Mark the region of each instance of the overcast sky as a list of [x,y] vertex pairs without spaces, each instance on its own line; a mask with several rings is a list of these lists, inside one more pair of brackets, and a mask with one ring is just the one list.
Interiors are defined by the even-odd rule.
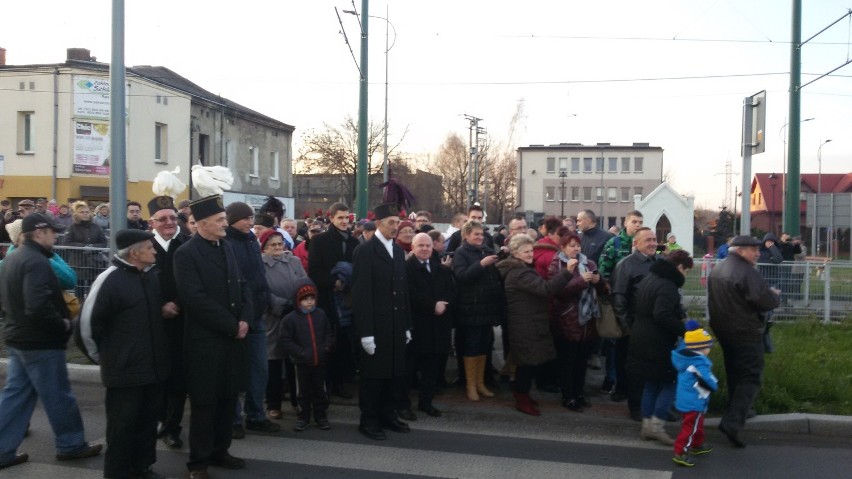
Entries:
[[[449,131],[468,136],[464,113],[480,117],[493,140],[503,140],[518,100],[525,100],[526,120],[517,146],[566,142],[628,144],[645,141],[665,149],[665,167],[680,193],[696,195],[696,206],[718,207],[725,192],[725,160],[732,159],[734,173],[742,171],[739,153],[742,99],[761,90],[767,90],[766,152],[754,157],[753,172],[782,172],[783,142],[780,133],[788,114],[788,101],[791,4],[787,0],[577,1],[434,0],[430,2],[371,1],[369,14],[389,17],[396,30],[396,41],[390,52],[389,92],[390,143],[394,144],[405,125],[410,129],[401,150],[420,155],[436,151]],[[358,116],[358,71],[341,34],[334,7],[338,7],[355,56],[359,59],[359,28],[356,18],[341,11],[354,8],[350,0],[274,1],[261,0],[149,1],[126,2],[126,65],[164,65],[206,89],[296,127],[294,146],[298,150],[301,133],[324,123],[339,124],[346,115]],[[81,2],[31,0],[26,2],[5,2],[0,17],[0,46],[7,48],[7,64],[57,63],[64,61],[66,47],[89,48],[99,61],[110,61],[110,0]],[[817,172],[817,150],[822,140],[834,140],[823,148],[823,172],[849,172],[852,161],[852,64],[803,89],[800,118],[816,118],[802,125],[801,148],[802,172]],[[848,17],[803,48],[803,84],[849,61],[850,24]],[[383,121],[385,20],[370,19],[370,118],[377,123]],[[803,10],[803,40],[845,15],[852,0],[805,0]]]

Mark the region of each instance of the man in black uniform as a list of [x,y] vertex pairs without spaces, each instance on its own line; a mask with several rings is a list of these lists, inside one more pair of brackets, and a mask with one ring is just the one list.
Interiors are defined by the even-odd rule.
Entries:
[[402,433],[409,432],[409,426],[397,418],[394,408],[404,400],[405,346],[411,338],[411,320],[405,254],[400,246],[394,243],[400,222],[398,205],[394,203],[384,203],[374,208],[378,230],[371,240],[358,247],[354,255],[353,276],[353,303],[354,323],[363,351],[360,358],[360,381],[359,404],[361,411],[359,431],[370,439],[379,440],[387,439],[383,428]]
[[208,479],[207,467],[211,465],[231,469],[245,468],[245,460],[231,456],[228,452],[231,442],[231,426],[239,391],[244,391],[247,386],[247,350],[245,340],[253,316],[250,292],[240,280],[241,275],[231,245],[225,241],[227,222],[221,196],[213,195],[191,203],[190,207],[197,224],[197,233],[175,253],[174,264],[179,296],[185,308],[185,361],[186,385],[191,401],[189,470],[191,479]]
[[179,234],[179,220],[173,199],[169,196],[157,196],[148,202],[149,221],[154,237],[152,242],[156,252],[156,262],[158,270],[160,293],[164,301],[163,312],[163,324],[167,339],[170,370],[163,387],[164,393],[163,410],[160,415],[161,425],[157,434],[169,448],[181,448],[183,443],[180,437],[181,426],[187,394],[183,374],[183,355],[184,317],[180,305],[174,271],[174,254],[184,242]]

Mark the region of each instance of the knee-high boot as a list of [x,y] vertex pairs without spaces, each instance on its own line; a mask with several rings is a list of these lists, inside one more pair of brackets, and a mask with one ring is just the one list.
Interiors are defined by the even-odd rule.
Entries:
[[478,369],[477,364],[479,357],[469,356],[463,356],[465,375],[467,398],[471,401],[479,401],[480,399],[477,390],[477,375]]
[[487,389],[484,383],[484,379],[486,364],[486,355],[481,355],[474,358],[477,360],[476,390],[481,395],[490,398],[495,396],[491,391]]

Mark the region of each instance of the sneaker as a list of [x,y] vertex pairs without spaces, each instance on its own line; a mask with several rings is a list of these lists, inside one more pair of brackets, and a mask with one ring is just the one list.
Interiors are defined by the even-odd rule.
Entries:
[[315,421],[317,425],[317,427],[321,430],[330,430],[331,426],[327,418],[317,418]]
[[688,453],[694,456],[701,455],[709,453],[713,450],[712,446],[706,443],[698,446],[694,446],[689,449]]
[[294,424],[293,430],[297,432],[301,432],[308,428],[308,421],[300,419]]
[[685,454],[675,455],[672,459],[676,464],[687,467],[693,467],[695,464],[693,460],[689,455]]
[[29,458],[28,454],[24,453],[20,453],[15,456],[12,460],[6,463],[0,464],[0,470],[8,468],[25,463],[27,462]]
[[282,419],[283,415],[282,411],[280,410],[274,409],[268,411],[267,414],[270,419],[276,419],[274,420]]
[[602,385],[599,391],[602,394],[612,394],[614,391],[614,382],[609,380],[605,380]]
[[232,439],[244,439],[246,434],[244,427],[241,425],[233,425],[232,428]]
[[246,429],[254,431],[264,432],[268,433],[272,433],[280,431],[280,425],[279,425],[268,420],[258,421],[259,422],[251,421],[246,421]]

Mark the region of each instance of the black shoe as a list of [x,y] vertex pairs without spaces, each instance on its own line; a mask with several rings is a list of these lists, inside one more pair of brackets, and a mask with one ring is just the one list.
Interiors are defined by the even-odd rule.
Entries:
[[321,430],[330,430],[331,426],[327,418],[323,417],[319,418],[316,418],[315,421],[317,425],[317,427]]
[[293,428],[293,430],[297,432],[301,432],[305,430],[309,425],[308,420],[298,419]]
[[407,421],[415,421],[417,420],[417,416],[415,415],[411,409],[407,408],[405,409],[400,409],[396,411],[400,419],[403,419]]
[[168,433],[161,437],[164,444],[168,447],[173,449],[177,449],[182,448],[183,442],[178,434],[172,433]]
[[233,425],[232,428],[232,439],[244,439],[246,434],[244,427],[241,425]]
[[405,423],[394,418],[390,421],[382,424],[382,427],[398,433],[406,433],[410,432],[410,427]]
[[563,407],[576,412],[583,412],[583,407],[579,404],[577,400],[571,399],[563,398],[561,403]]
[[613,381],[605,380],[602,385],[599,391],[602,394],[612,394],[614,391],[614,383]]
[[361,433],[368,438],[374,440],[386,440],[386,436],[384,432],[381,428],[371,426],[359,425],[358,429],[360,433]]
[[610,396],[611,401],[615,402],[619,402],[623,401],[627,399],[627,395],[624,393],[616,391],[617,392],[613,392]]
[[251,421],[246,421],[246,424],[245,428],[249,430],[262,432],[269,433],[280,432],[280,425],[267,420],[257,422]]
[[581,407],[585,408],[589,408],[593,405],[583,396],[580,396],[575,399],[575,400]]
[[721,432],[725,435],[735,448],[743,448],[747,446],[743,441],[738,438],[738,433],[727,428],[724,424],[720,423],[718,427]]
[[245,460],[233,456],[226,452],[221,455],[217,457],[211,459],[210,465],[227,469],[235,470],[240,469],[244,469],[246,465]]
[[441,417],[442,414],[440,410],[436,409],[435,407],[430,404],[430,405],[426,406],[422,406],[418,407],[419,411],[423,412],[432,417]]
[[0,465],[0,470],[12,467],[16,465],[22,464],[27,462],[29,457],[27,453],[20,453],[22,454],[17,454],[13,460],[9,462]]
[[144,471],[139,472],[134,475],[132,479],[166,479],[166,477],[159,474],[149,468]]
[[103,449],[103,445],[99,444],[94,445],[89,445],[84,449],[80,452],[68,454],[57,454],[55,459],[62,461],[73,460],[87,458],[99,455]]

